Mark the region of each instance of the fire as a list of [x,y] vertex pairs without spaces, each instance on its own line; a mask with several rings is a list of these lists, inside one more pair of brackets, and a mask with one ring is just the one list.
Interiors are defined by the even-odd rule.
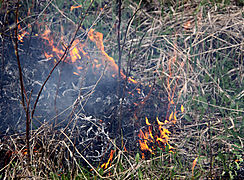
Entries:
[[[82,60],[84,56],[91,64],[93,69],[93,73],[96,74],[96,69],[101,69],[102,65],[104,68],[107,64],[108,65],[107,70],[111,72],[112,72],[112,77],[114,77],[119,74],[118,73],[118,66],[113,58],[108,55],[105,51],[104,45],[103,42],[103,34],[99,32],[96,32],[95,29],[90,29],[88,33],[88,39],[85,40],[82,44],[79,39],[75,39],[71,46],[70,50],[69,48],[69,53],[65,61],[65,62],[69,63],[73,63],[76,66],[77,70],[76,72],[73,72],[73,74],[78,75],[81,73],[81,68],[79,64],[82,64]],[[46,25],[43,33],[39,35],[38,34],[34,35],[40,37],[48,48],[46,48],[50,50],[44,52],[45,57],[49,60],[53,60],[56,64],[58,58],[59,59],[60,59],[64,53],[65,49],[67,45],[64,40],[64,36],[61,35],[60,38],[59,42],[56,42],[56,40],[54,40],[54,34]],[[101,54],[101,59],[92,59],[84,49],[87,45],[88,40],[89,40],[94,43]],[[19,31],[18,40],[22,42],[24,37],[29,34],[28,32],[21,29],[20,25],[18,25]],[[123,79],[127,78],[128,82],[136,84],[137,83],[138,83],[136,80],[131,77],[126,77],[126,76],[121,69],[120,75]],[[73,6],[71,7],[71,11],[76,8],[79,8],[83,6],[81,5],[77,6]],[[138,87],[137,91],[140,95],[141,91]]]
[[[122,71],[118,72],[119,70],[118,66],[113,58],[108,55],[105,51],[105,48],[103,42],[103,34],[94,30],[96,29],[91,29],[88,33],[87,39],[83,43],[79,39],[75,39],[72,44],[65,62],[72,63],[77,67],[76,71],[72,74],[79,76],[84,67],[80,65],[84,57],[91,63],[93,70],[94,75],[97,69],[104,67],[108,64],[108,71],[110,71],[113,77],[120,75],[123,79],[127,78],[128,82],[136,84],[139,83],[132,77],[127,77]],[[155,154],[156,147],[160,147],[162,149],[168,146],[171,151],[173,148],[169,143],[169,135],[172,133],[167,129],[164,126],[172,122],[176,124],[177,118],[177,110],[170,111],[170,116],[166,115],[167,118],[163,121],[160,121],[158,117],[156,117],[157,125],[150,123],[147,117],[145,119],[147,127],[144,131],[141,129],[138,134],[140,147],[143,152],[149,151],[151,154]],[[67,45],[64,40],[65,39],[62,35],[59,42],[56,42],[53,37],[53,34],[49,28],[45,27],[44,33],[38,36],[42,38],[46,45],[51,50],[48,52],[44,52],[44,54],[47,59],[52,59],[55,63],[56,59],[54,58],[60,58],[63,54]],[[169,59],[169,76],[167,80],[168,100],[169,100],[168,107],[168,113],[171,106],[176,106],[177,103],[174,102],[174,94],[176,90],[177,80],[173,88],[171,87],[173,80],[173,72],[172,68],[177,59],[176,54],[174,57]],[[94,43],[100,54],[100,59],[92,59],[85,50],[89,41]],[[107,168],[111,162],[115,151],[113,149],[110,153],[110,156],[107,163],[102,164],[102,168]],[[27,31],[23,31],[18,37],[19,41],[23,41],[24,36],[29,34]],[[141,94],[142,93],[140,88],[136,88],[136,93]],[[81,5],[77,6],[72,6],[71,11],[76,8],[80,8]],[[184,113],[184,108],[185,107],[181,106],[181,112]],[[129,94],[134,95],[131,91]],[[143,104],[144,100],[140,103]],[[142,154],[144,159],[144,153],[143,154]]]
[[[97,47],[101,52],[102,56],[102,64],[105,65],[105,63],[108,63],[109,67],[110,67],[114,74],[118,73],[118,67],[113,58],[108,55],[105,51],[104,49],[103,38],[103,34],[99,32],[95,32],[95,29],[91,29],[88,33],[89,40],[90,39],[93,43],[94,41]],[[124,75],[121,71],[121,75],[124,76]]]
[[181,106],[181,112],[183,113],[184,112],[184,108],[182,104]]
[[167,121],[166,119],[164,123],[160,121],[158,117],[156,117],[156,118],[158,125],[163,125],[167,123],[169,122]]
[[[18,24],[18,29],[19,33],[20,31],[21,33],[17,35],[18,40],[21,42],[23,42],[23,40],[24,36],[29,35],[29,33],[21,28],[20,24]],[[27,26],[30,27],[30,25]],[[18,23],[18,21],[16,22]]]
[[[138,135],[139,139],[140,148],[142,152],[142,158],[145,158],[144,152],[149,152],[153,154],[154,154],[156,145],[160,148],[162,149],[168,146],[170,152],[173,148],[169,143],[169,135],[172,133],[167,129],[164,127],[167,125],[172,125],[176,123],[177,121],[177,115],[178,111],[176,109],[177,102],[174,102],[174,98],[177,86],[178,79],[173,76],[174,75],[174,71],[173,67],[175,66],[177,59],[177,53],[176,49],[177,45],[175,43],[174,45],[174,56],[168,60],[168,65],[169,75],[167,79],[166,84],[168,96],[168,107],[167,111],[166,118],[164,121],[160,121],[158,117],[156,117],[157,124],[156,127],[159,133],[158,134],[156,130],[152,132],[152,127],[147,117],[146,118],[146,123],[147,127],[144,132],[141,129]],[[184,113],[184,109],[183,105],[181,105],[180,109],[181,113]],[[180,63],[182,68],[185,64]]]
[[73,11],[71,10],[76,9],[82,7],[82,5],[77,5],[79,6],[71,6],[70,11]]
[[169,120],[170,122],[173,116],[173,112],[172,111],[169,117]]
[[[97,47],[100,51],[102,55],[102,63],[104,66],[106,62],[110,68],[109,69],[114,72],[112,76],[118,75],[118,66],[113,58],[108,55],[105,51],[104,49],[103,38],[103,34],[99,32],[96,32],[95,29],[91,29],[88,33],[88,36],[91,41],[95,43]],[[128,81],[135,84],[138,82],[131,77],[128,77]],[[121,70],[120,74],[123,79],[127,78],[126,77],[126,76]]]
[[148,144],[149,142],[153,142],[153,139],[149,139],[149,137],[148,139],[149,135],[146,131],[145,135],[141,129],[138,135],[139,139],[140,137],[139,141],[140,145],[142,151],[151,151],[149,152],[153,153],[153,150],[149,148]]
[[149,122],[147,116],[146,118],[146,123],[147,125],[151,125]]
[[139,83],[131,77],[129,77],[128,80],[130,82],[135,83],[133,84]]
[[72,63],[76,62],[76,60],[81,59],[80,53],[78,48],[77,45],[79,42],[79,41],[77,38],[73,43],[73,44],[71,48],[71,53],[70,51],[71,59]]
[[107,162],[107,163],[102,164],[101,167],[102,168],[107,169],[108,167],[111,163],[113,156],[113,155],[115,151],[116,150],[111,150],[109,158]]
[[[151,154],[155,154],[156,148],[157,146],[161,148],[161,149],[166,147],[166,145],[168,145],[170,151],[171,150],[174,148],[169,144],[169,134],[171,134],[171,132],[167,129],[162,126],[163,125],[167,124],[169,121],[165,120],[165,123],[161,122],[158,117],[156,119],[158,124],[158,128],[159,134],[158,134],[152,130],[152,126],[149,122],[148,118],[146,116],[145,120],[148,127],[144,132],[141,130],[140,130],[138,135],[139,139],[140,148],[142,152],[142,158],[144,159],[145,157],[144,152],[150,152]],[[158,144],[156,147],[156,143]]]
[[197,163],[198,157],[196,157],[193,162],[192,169],[192,177],[194,174],[194,169]]
[[29,32],[24,31],[23,33],[18,35],[18,37],[17,37],[20,42],[23,42],[23,37]]

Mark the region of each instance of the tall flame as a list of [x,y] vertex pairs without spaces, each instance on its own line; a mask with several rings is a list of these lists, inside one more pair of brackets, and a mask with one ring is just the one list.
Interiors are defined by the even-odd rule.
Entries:
[[[118,66],[113,58],[108,55],[105,51],[104,49],[103,38],[103,34],[99,32],[96,32],[95,29],[91,29],[88,33],[88,36],[90,40],[96,44],[97,48],[101,51],[102,57],[102,63],[104,66],[107,62],[110,68],[113,72],[113,76],[118,74]],[[138,82],[131,77],[128,77],[128,81],[132,83],[136,83]],[[121,71],[120,73],[121,77],[125,79],[126,77],[126,75]]]
[[[90,39],[93,43],[94,41],[97,47],[101,52],[102,56],[102,62],[104,66],[106,62],[107,64],[108,62],[108,64],[113,72],[114,74],[118,73],[118,66],[115,62],[114,59],[107,54],[104,49],[103,38],[103,34],[99,32],[95,32],[95,29],[91,29],[88,33],[89,40]],[[124,77],[126,76],[121,72],[120,72],[123,78]]]

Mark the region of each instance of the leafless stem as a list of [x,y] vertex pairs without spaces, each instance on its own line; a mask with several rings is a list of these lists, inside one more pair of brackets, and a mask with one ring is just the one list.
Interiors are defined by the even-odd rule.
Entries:
[[[121,59],[124,47],[125,47],[127,36],[129,29],[135,17],[135,16],[140,9],[139,6],[133,15],[130,19],[127,25],[126,30],[124,34],[124,40],[122,43],[122,47],[120,40],[121,40],[120,33],[121,15],[121,9],[122,3],[121,5],[121,0],[117,0],[119,1],[118,8],[118,14],[119,18],[118,27],[118,45],[119,57],[118,66],[119,68],[118,73],[120,76],[121,66]],[[121,91],[121,79],[119,75],[118,78],[118,90],[117,92],[119,101],[120,99],[122,100],[120,101],[119,102],[119,106],[117,112],[118,110],[118,123],[119,121],[118,129],[119,133],[118,131],[119,134],[121,129],[122,123],[122,104],[124,100],[125,93],[125,89],[127,84],[129,72],[129,69],[131,69],[131,58],[129,57],[126,70],[126,76],[124,86],[121,94],[120,89]],[[133,39],[131,42],[131,46],[132,48]],[[130,47],[130,51],[131,53],[131,49]],[[122,145],[123,147],[123,143],[122,141]]]
[[[30,166],[30,148],[29,139],[30,123],[29,106],[29,102],[27,102],[27,106],[25,105],[25,101],[26,93],[24,93],[24,86],[22,72],[20,61],[18,50],[18,29],[16,25],[15,30],[15,36],[14,38],[15,42],[14,47],[15,45],[15,53],[17,60],[19,72],[20,85],[21,89],[21,98],[22,104],[26,113],[26,137],[27,155],[27,162],[29,168]],[[16,13],[16,24],[18,23],[18,19],[19,5],[19,0],[18,0],[16,6],[17,4]]]
[[[121,37],[120,33],[121,17],[121,7],[122,3],[121,0],[118,0],[118,18],[117,35],[118,51],[119,55],[118,62],[118,85],[117,89],[118,101],[119,103],[123,103],[120,101],[121,95],[121,79],[120,75],[121,69],[121,54],[122,56],[121,47],[121,41],[120,43]],[[120,131],[122,122],[121,123],[120,114],[118,114],[119,121],[118,124],[118,131]],[[118,113],[121,113],[121,110],[120,112],[118,108]]]

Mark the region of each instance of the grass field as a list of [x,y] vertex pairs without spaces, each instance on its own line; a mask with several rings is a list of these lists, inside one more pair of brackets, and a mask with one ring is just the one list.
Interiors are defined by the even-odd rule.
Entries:
[[[50,125],[44,124],[35,130],[31,131],[30,144],[30,162],[28,161],[24,134],[12,135],[7,142],[1,143],[1,150],[5,152],[11,152],[11,161],[3,166],[0,173],[1,178],[12,179],[144,179],[244,179],[243,149],[244,105],[244,57],[244,16],[243,1],[217,0],[187,0],[183,1],[159,0],[126,0],[119,4],[120,1],[103,1],[99,0],[89,1],[78,0],[68,1],[59,0],[47,1],[38,1],[26,0],[20,2],[18,16],[16,12],[17,3],[13,1],[0,1],[1,12],[2,16],[1,23],[4,30],[1,34],[3,43],[4,37],[14,33],[15,25],[11,25],[17,16],[23,29],[24,28],[40,34],[47,25],[54,33],[54,39],[58,39],[62,35],[66,41],[71,40],[76,31],[84,33],[92,28],[103,34],[104,49],[115,61],[118,66],[134,77],[137,81],[147,84],[153,82],[162,89],[165,94],[174,94],[174,103],[179,106],[183,105],[185,111],[178,116],[169,136],[169,143],[175,150],[170,151],[168,145],[164,150],[157,148],[150,158],[143,159],[141,152],[130,153],[114,145],[115,153],[108,168],[95,167],[91,162],[86,162],[87,166],[82,166],[79,159],[86,160],[78,151],[71,140],[62,129],[51,132]],[[34,148],[38,143],[42,150],[37,152]],[[49,157],[50,152],[57,150],[54,157]],[[40,23],[40,27],[35,26],[36,22]],[[76,157],[74,153],[81,156]],[[8,10],[4,10],[7,6]]]

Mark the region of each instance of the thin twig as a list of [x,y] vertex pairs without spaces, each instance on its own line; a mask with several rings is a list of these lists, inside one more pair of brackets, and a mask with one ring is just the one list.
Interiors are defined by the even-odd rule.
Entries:
[[[21,91],[22,104],[26,113],[26,137],[27,155],[27,164],[30,169],[30,151],[29,136],[30,126],[29,119],[30,121],[29,110],[29,101],[27,102],[27,106],[26,108],[25,101],[26,93],[24,93],[24,87],[22,71],[21,67],[19,54],[18,49],[18,26],[16,26],[15,29],[15,38],[14,36],[15,44],[15,53],[17,60],[19,72],[19,77],[20,81]],[[16,13],[16,25],[18,22],[19,4],[19,0],[18,0],[16,6],[17,4]]]
[[[117,35],[118,51],[119,55],[118,60],[118,76],[117,83],[118,83],[117,87],[118,103],[118,104],[122,104],[122,101],[120,101],[121,97],[121,78],[120,74],[121,70],[121,58],[122,54],[121,49],[121,44],[120,39],[121,41],[120,33],[121,17],[121,8],[122,4],[121,0],[118,0],[118,18]],[[121,120],[122,121],[120,117],[121,115],[119,114],[123,112],[119,110],[121,109],[119,108],[117,109],[118,113],[118,128],[116,128],[118,133],[120,133],[122,125],[122,124]]]

